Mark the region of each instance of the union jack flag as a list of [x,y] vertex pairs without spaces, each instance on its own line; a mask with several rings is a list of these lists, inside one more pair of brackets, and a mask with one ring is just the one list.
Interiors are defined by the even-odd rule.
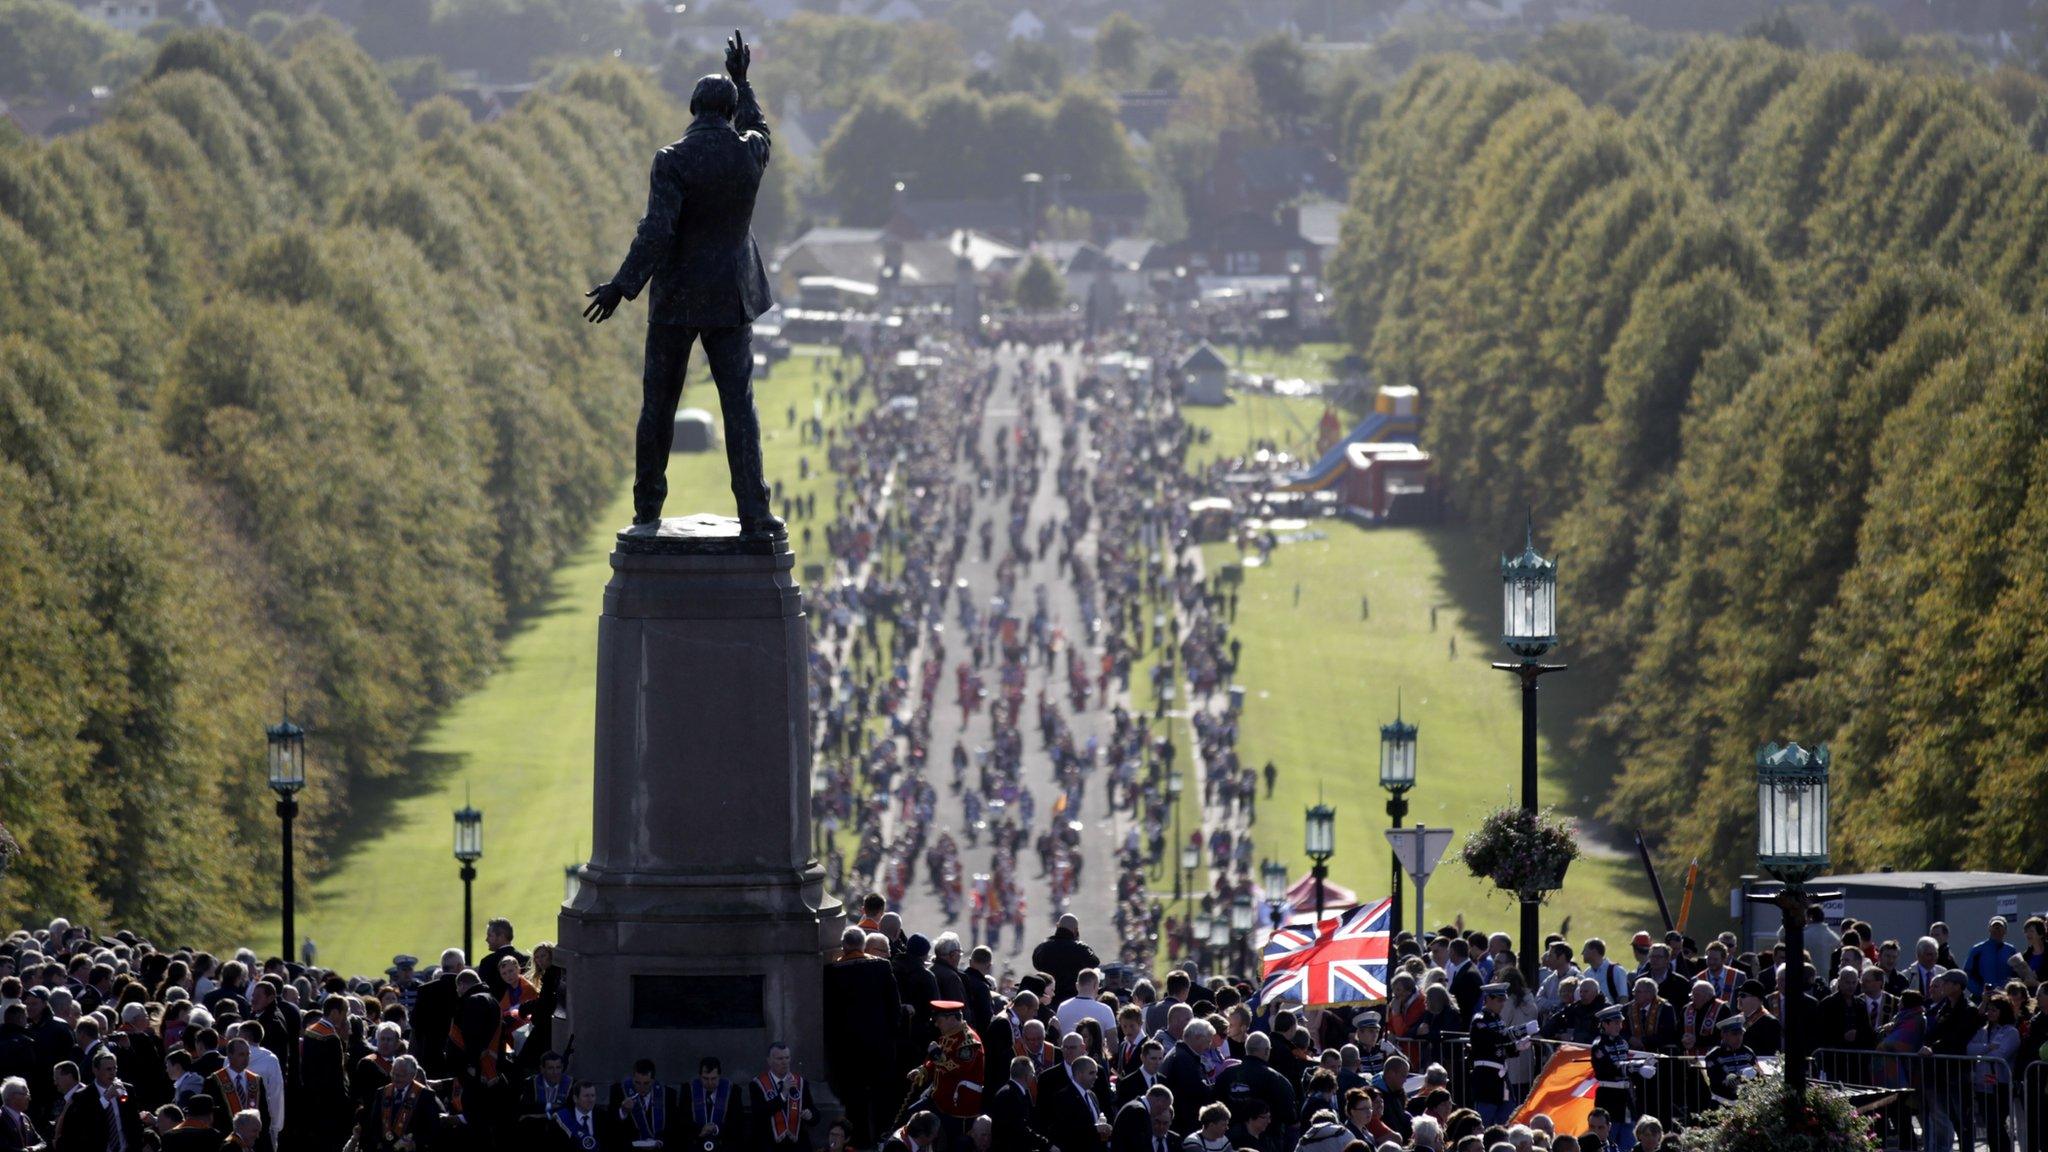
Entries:
[[1385,1000],[1390,942],[1391,899],[1383,899],[1373,903],[1360,905],[1336,918],[1324,918],[1320,934],[1311,926],[1288,926],[1270,934],[1263,955],[1263,984],[1257,1000],[1262,1006],[1283,999],[1310,1007],[1373,1002]]

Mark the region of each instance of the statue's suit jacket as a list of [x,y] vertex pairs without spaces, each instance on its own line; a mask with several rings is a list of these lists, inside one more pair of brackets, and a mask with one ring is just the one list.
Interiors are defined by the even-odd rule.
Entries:
[[768,127],[749,84],[739,83],[738,113],[730,123],[716,114],[696,117],[680,139],[658,151],[651,170],[649,202],[630,250],[613,280],[630,301],[652,280],[649,321],[653,324],[708,328],[744,326],[770,306],[769,282],[750,228],[755,199],[771,153]]

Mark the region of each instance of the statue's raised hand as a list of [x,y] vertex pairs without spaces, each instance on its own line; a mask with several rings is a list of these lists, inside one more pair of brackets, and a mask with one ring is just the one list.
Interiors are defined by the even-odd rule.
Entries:
[[745,43],[740,31],[736,29],[726,43],[725,70],[735,83],[744,83],[751,60],[751,48]]
[[583,311],[584,318],[593,323],[601,323],[610,317],[624,297],[624,291],[613,283],[608,282],[597,286],[586,293],[586,298],[593,301]]

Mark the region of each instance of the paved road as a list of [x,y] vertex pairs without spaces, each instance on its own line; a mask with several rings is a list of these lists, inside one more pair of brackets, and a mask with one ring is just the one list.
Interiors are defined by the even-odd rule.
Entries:
[[[986,842],[970,847],[962,834],[965,822],[961,796],[950,790],[950,754],[957,741],[971,750],[990,741],[989,709],[978,709],[963,727],[954,699],[952,667],[962,656],[954,599],[947,608],[948,662],[932,719],[930,776],[941,794],[935,830],[951,831],[961,846],[965,875],[989,871],[992,854]],[[1080,918],[1084,937],[1106,961],[1116,958],[1117,944],[1113,921],[1115,872],[1113,847],[1122,829],[1107,817],[1102,769],[1089,778],[1082,815],[1081,852],[1086,865],[1068,909]],[[1060,363],[1063,388],[1070,388],[1080,367],[1080,358],[1039,349],[1022,354],[1013,349],[1000,354],[1001,375],[984,412],[980,434],[985,458],[992,459],[996,437],[1011,435],[1026,415],[1018,393],[1019,370],[1028,363],[1038,372],[1051,363]],[[1025,690],[1023,784],[1037,801],[1032,839],[1047,826],[1048,810],[1056,792],[1052,762],[1038,737],[1033,702],[1041,685],[1065,709],[1066,694],[1063,674],[1048,684],[1046,668],[1033,662]],[[1037,853],[1026,850],[1018,860],[1029,916],[1021,948],[1013,931],[1005,931],[997,951],[997,970],[1029,971],[1029,951],[1052,930],[1053,913],[1046,880],[1038,875]],[[1034,584],[1045,584],[1051,618],[1072,639],[1085,640],[1086,630],[1071,582],[1058,569],[1057,555],[1035,557],[1017,578],[1015,600],[1028,617]],[[1026,538],[1035,542],[1041,524],[1065,519],[1066,505],[1056,486],[1061,428],[1042,387],[1030,413],[1046,448],[1040,485],[1030,506]],[[990,488],[975,497],[974,524],[994,518],[997,546],[991,562],[982,562],[978,546],[970,543],[956,574],[967,581],[975,603],[985,610],[997,588],[996,569],[1003,551],[1010,497]],[[968,938],[966,911],[948,923],[920,863],[917,878],[902,903],[907,928],[931,934],[949,928]],[[1077,745],[1093,735],[1106,745],[1114,724],[1107,711],[1092,708],[1068,717]],[[957,474],[962,483],[981,479],[964,460]],[[1085,460],[1089,436],[1083,429],[1077,450]],[[1093,556],[1092,534],[1082,542],[1082,555]],[[994,669],[983,670],[993,692]]]

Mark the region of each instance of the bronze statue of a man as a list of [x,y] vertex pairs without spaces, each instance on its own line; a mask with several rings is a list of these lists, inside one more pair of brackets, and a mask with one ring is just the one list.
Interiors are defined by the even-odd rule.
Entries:
[[660,149],[653,162],[647,208],[627,256],[612,279],[590,290],[584,316],[599,323],[653,282],[643,374],[643,401],[637,426],[634,532],[657,531],[667,490],[666,467],[673,440],[673,423],[692,343],[700,340],[719,394],[731,480],[743,538],[774,539],[786,537],[784,522],[771,514],[761,455],[759,423],[752,396],[752,321],[770,306],[768,280],[749,226],[770,151],[769,130],[746,77],[752,52],[736,29],[726,48],[726,76],[711,74],[697,82],[689,105],[693,120],[679,140]]

